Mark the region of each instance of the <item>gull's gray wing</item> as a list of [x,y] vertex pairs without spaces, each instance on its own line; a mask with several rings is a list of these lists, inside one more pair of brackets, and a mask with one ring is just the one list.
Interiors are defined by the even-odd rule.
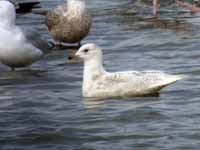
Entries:
[[29,42],[34,46],[39,49],[44,53],[46,53],[50,52],[53,47],[52,43],[48,42],[40,33],[39,35],[39,31],[36,29],[25,27],[23,27],[21,28],[28,42]]

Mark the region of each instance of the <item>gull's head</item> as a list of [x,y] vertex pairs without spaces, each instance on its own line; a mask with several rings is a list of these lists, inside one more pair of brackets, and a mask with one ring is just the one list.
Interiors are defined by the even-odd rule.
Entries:
[[15,9],[14,5],[10,2],[5,0],[0,0],[0,19],[1,21],[5,21],[5,20],[9,22],[9,21],[11,22],[15,21],[16,13],[15,14]]
[[102,59],[102,51],[100,47],[92,43],[88,43],[90,44],[86,44],[80,47],[78,51],[76,52],[75,56],[76,56],[84,60],[85,61],[93,59]]

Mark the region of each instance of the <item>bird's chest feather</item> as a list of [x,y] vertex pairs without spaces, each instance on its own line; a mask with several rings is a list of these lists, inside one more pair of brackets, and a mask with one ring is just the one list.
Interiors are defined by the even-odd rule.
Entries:
[[90,95],[88,96],[95,95],[97,93],[101,92],[102,91],[106,88],[106,85],[104,81],[103,76],[102,76],[99,74],[93,74],[92,76],[88,76],[84,78],[83,83],[82,92],[83,90],[83,95]]

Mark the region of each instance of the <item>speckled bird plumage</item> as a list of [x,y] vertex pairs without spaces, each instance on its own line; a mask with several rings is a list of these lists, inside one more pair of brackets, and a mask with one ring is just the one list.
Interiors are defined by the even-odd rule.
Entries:
[[102,52],[100,48],[94,44],[86,44],[81,47],[76,54],[76,56],[83,59],[84,61],[83,81],[82,88],[82,93],[83,97],[96,98],[120,97],[125,96],[142,96],[150,94],[157,94],[160,90],[166,86],[175,82],[183,78],[183,75],[171,75],[164,73],[161,71],[132,71],[114,72],[112,73],[105,70],[102,64],[103,62],[103,57]]
[[47,15],[46,20],[46,24],[50,33],[55,41],[59,42],[72,43],[76,43],[81,41],[84,37],[88,35],[91,25],[91,19],[86,8],[85,2],[80,0],[66,0],[64,4],[59,6],[53,10],[48,12]]

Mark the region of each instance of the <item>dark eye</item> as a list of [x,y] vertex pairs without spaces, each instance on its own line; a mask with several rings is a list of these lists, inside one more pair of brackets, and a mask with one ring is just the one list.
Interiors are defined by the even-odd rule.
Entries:
[[84,52],[86,53],[90,50],[87,49],[85,49]]

